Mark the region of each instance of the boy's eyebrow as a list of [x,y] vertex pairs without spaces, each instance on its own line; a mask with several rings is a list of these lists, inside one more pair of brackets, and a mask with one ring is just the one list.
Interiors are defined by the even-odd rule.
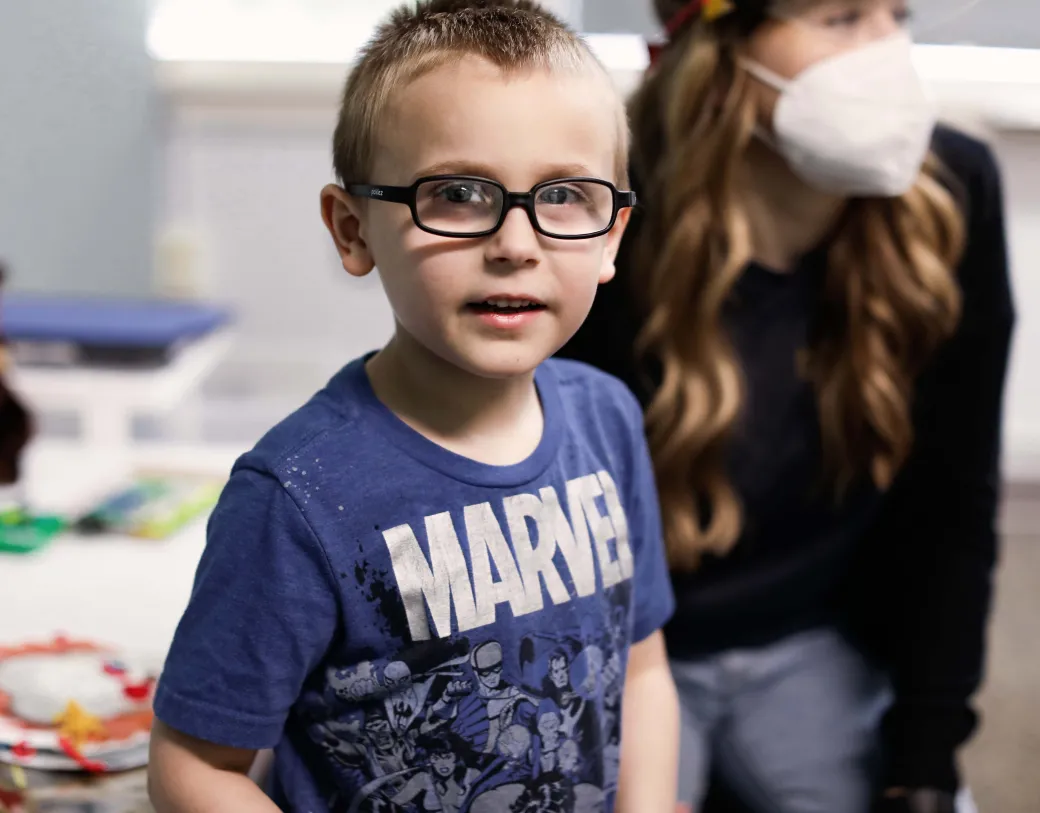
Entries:
[[[500,172],[491,166],[471,161],[445,161],[426,167],[415,173],[412,180],[424,177],[440,175],[467,175],[483,177],[493,180],[499,180]],[[536,183],[559,178],[596,176],[594,172],[586,165],[578,163],[549,164],[539,168],[535,175],[538,179]]]

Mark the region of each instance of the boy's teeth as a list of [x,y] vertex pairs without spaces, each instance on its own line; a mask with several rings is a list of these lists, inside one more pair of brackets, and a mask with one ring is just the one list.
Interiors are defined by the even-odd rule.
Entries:
[[499,308],[516,307],[522,307],[531,305],[532,303],[526,300],[512,300],[497,299],[493,300],[488,300],[488,304]]

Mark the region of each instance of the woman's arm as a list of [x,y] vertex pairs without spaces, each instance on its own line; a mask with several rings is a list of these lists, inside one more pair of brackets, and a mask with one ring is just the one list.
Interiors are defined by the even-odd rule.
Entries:
[[674,813],[677,801],[679,730],[679,703],[668,662],[662,633],[658,631],[631,648],[627,669],[623,696],[620,770],[616,810],[620,813]]
[[1007,263],[1000,175],[991,152],[984,145],[953,133],[945,133],[948,166],[963,180],[967,192],[969,242],[959,275],[965,300],[960,328],[919,382],[914,451],[887,500],[880,527],[871,542],[879,572],[863,610],[882,626],[876,629],[892,673],[896,698],[883,724],[889,761],[888,787],[941,789],[953,793],[959,785],[954,753],[975,729],[976,716],[969,703],[981,680],[997,544],[996,524],[1001,479],[1000,460],[1003,395],[1014,316]]
[[151,737],[148,776],[149,797],[157,813],[223,813],[231,810],[246,813],[275,813],[278,808],[247,775],[255,759],[256,751],[223,747],[189,737],[156,721]]

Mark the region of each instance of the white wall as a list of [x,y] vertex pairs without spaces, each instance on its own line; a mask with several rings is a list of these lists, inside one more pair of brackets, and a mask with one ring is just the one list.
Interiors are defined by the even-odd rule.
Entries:
[[[914,15],[912,27],[919,42],[940,43],[963,43],[999,47],[1032,48],[1040,47],[1040,4],[1033,0],[916,0],[912,4]],[[584,30],[596,32],[633,32],[655,37],[659,28],[650,0],[588,0],[584,7]]]
[[149,0],[1,0],[0,5],[0,257],[10,262],[13,287],[22,289],[137,294],[148,291],[151,280],[155,186],[154,88],[152,66],[145,44]]
[[1040,132],[1003,135],[995,144],[1004,171],[1011,259],[1017,305],[1019,314],[1008,394],[1006,424],[1006,445],[1009,466],[1040,477]]
[[[197,87],[170,107],[165,140],[166,178],[164,221],[188,227],[203,248],[203,288],[237,307],[241,337],[228,363],[211,385],[211,394],[259,394],[270,399],[270,413],[256,417],[259,426],[309,394],[345,361],[382,343],[389,336],[392,320],[375,277],[361,281],[349,278],[339,267],[319,217],[318,191],[331,177],[330,138],[336,110],[325,92],[307,93],[322,83],[300,66],[295,74],[286,67],[259,84],[269,89],[276,81],[294,89],[279,100],[226,90],[207,95]],[[1040,477],[1040,227],[1040,130],[1000,134],[993,142],[1005,174],[1012,264],[1020,318],[1007,409],[1007,467],[1010,474]]]
[[180,111],[171,118],[166,144],[166,221],[198,240],[200,293],[234,304],[239,336],[220,385],[238,391],[260,387],[291,397],[311,392],[347,360],[386,341],[393,324],[376,275],[360,280],[348,277],[340,266],[320,218],[319,190],[332,179],[330,143],[335,111],[303,107],[259,124],[255,115],[236,116],[234,111]]

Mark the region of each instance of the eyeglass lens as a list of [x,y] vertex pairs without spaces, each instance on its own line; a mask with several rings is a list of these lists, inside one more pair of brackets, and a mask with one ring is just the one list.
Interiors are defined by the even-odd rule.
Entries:
[[[416,192],[416,212],[420,223],[427,228],[461,235],[482,233],[493,229],[500,220],[504,203],[504,192],[496,185],[476,180],[459,178],[428,181],[420,184]],[[571,237],[600,232],[608,226],[614,214],[614,199],[612,189],[605,184],[588,181],[567,180],[536,188],[534,195],[534,211],[539,227],[548,234]]]

